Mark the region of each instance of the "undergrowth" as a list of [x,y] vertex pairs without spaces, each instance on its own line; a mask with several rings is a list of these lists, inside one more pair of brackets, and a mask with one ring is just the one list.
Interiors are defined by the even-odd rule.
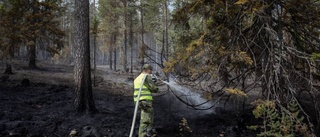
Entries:
[[253,111],[253,115],[258,119],[262,120],[262,124],[260,125],[256,125],[248,126],[249,129],[255,130],[259,132],[257,135],[259,137],[294,137],[298,136],[309,137],[315,137],[315,136],[311,131],[309,127],[309,125],[304,122],[304,116],[301,115],[299,107],[296,101],[292,100],[286,105],[286,108],[276,104],[275,101],[268,101],[258,100],[253,103],[257,106],[256,107]]

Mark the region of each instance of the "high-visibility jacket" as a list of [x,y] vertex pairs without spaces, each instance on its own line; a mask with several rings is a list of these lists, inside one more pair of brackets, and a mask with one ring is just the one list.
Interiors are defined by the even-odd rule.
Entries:
[[[143,84],[144,83],[143,80],[144,76],[149,74],[141,73],[134,81],[134,101],[135,103],[138,99],[138,95],[141,84]],[[145,83],[144,85],[142,87],[140,94],[140,99],[138,100],[153,100],[153,98],[151,92],[147,87],[146,85],[145,87]],[[146,76],[145,80],[147,80],[147,77],[149,76]]]

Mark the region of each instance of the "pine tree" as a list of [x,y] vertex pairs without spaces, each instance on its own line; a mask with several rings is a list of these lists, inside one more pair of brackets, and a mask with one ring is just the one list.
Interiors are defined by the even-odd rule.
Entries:
[[101,18],[101,25],[100,25],[103,34],[107,40],[106,39],[106,43],[108,43],[109,57],[109,63],[110,69],[112,69],[116,71],[117,55],[117,40],[120,33],[119,34],[120,24],[119,22],[120,18],[119,18],[121,15],[120,4],[119,0],[109,1],[111,0],[99,0],[99,15]]
[[[250,86],[256,86],[260,87],[265,98],[276,100],[285,104],[291,97],[300,98],[302,93],[309,100],[319,103],[314,96],[319,95],[320,90],[312,84],[318,75],[314,70],[315,66],[311,60],[312,54],[320,50],[319,43],[320,14],[319,1],[315,0],[299,1],[301,0],[288,0],[282,1],[278,0],[252,1],[247,0],[227,1],[217,0],[213,1],[199,0],[183,1],[179,4],[181,8],[177,9],[172,17],[175,24],[176,34],[175,40],[177,43],[176,52],[172,60],[166,63],[166,71],[170,71],[184,78],[184,82],[198,88],[207,87],[206,91],[212,94],[219,94],[227,88],[236,87],[245,92],[249,92]],[[320,124],[319,107],[311,108],[307,107],[311,113],[303,113],[306,115],[317,113],[314,124]],[[310,117],[307,118],[311,125]],[[214,85],[220,85],[219,89]]]
[[76,49],[76,54],[74,70],[74,74],[76,97],[75,101],[76,109],[79,112],[94,113],[98,110],[96,110],[94,101],[92,93],[91,76],[90,57],[89,31],[89,0],[78,0],[74,2],[76,3],[75,4],[74,37],[73,45],[77,50]]
[[[48,52],[55,53],[59,53],[56,51],[63,47],[62,40],[63,35],[64,37],[64,32],[59,28],[60,26],[59,22],[56,19],[61,13],[62,8],[60,6],[60,2],[53,0],[47,0],[43,1],[31,0],[26,1],[24,0],[12,0],[8,1],[5,1],[6,7],[4,8],[2,13],[3,15],[0,21],[1,26],[3,31],[3,37],[2,42],[5,47],[4,52],[11,57],[13,57],[16,48],[18,48],[18,45],[27,45],[29,48],[29,68],[37,68],[36,63],[36,50],[37,46],[41,46],[45,48]],[[43,40],[51,41],[43,45],[37,44],[37,42]]]

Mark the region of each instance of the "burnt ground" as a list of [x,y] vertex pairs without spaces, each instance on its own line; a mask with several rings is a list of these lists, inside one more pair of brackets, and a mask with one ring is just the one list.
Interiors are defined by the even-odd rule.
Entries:
[[[87,131],[88,127],[92,127],[91,131],[98,132],[100,135],[108,137],[124,137],[129,135],[134,109],[130,80],[127,75],[120,72],[104,71],[99,71],[98,83],[98,87],[95,87],[93,92],[96,105],[99,113],[91,115],[79,114],[74,111],[73,102],[75,94],[73,89],[72,74],[72,67],[61,65],[39,65],[42,70],[28,70],[24,65],[16,64],[13,67],[14,74],[8,77],[1,74],[0,87],[0,136],[27,136],[40,137],[44,136],[51,137],[67,137],[71,131],[75,129],[83,135]],[[192,110],[180,103],[169,93],[160,95],[154,97],[155,121],[154,126],[158,132],[157,137],[177,137],[181,136],[188,137],[219,137],[217,136],[234,137],[241,136],[245,137],[256,136],[253,132],[245,129],[246,126],[252,124],[255,119],[250,115],[250,111],[240,117],[231,111],[223,110],[218,114]],[[28,79],[31,84],[22,84],[23,79]],[[179,124],[184,117],[188,121],[182,125]],[[136,132],[138,131],[139,115],[138,116],[136,126]],[[112,81],[115,77],[119,78],[116,81]]]

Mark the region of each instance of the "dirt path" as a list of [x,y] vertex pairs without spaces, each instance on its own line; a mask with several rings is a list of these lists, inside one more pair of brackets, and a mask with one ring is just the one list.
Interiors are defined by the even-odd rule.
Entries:
[[[94,88],[94,95],[96,106],[100,113],[90,116],[77,114],[73,110],[74,93],[72,83],[72,67],[60,65],[41,65],[42,70],[29,70],[19,64],[14,64],[14,71],[16,74],[9,76],[9,79],[5,80],[0,83],[0,136],[34,136],[63,137],[68,136],[71,130],[75,129],[81,132],[85,131],[84,127],[92,126],[95,129],[103,136],[110,137],[121,137],[128,136],[132,120],[133,111],[134,105],[132,99],[131,92],[132,81],[128,80],[128,76],[119,72],[105,71],[102,68],[98,73],[102,79],[100,81],[99,87]],[[193,137],[216,137],[223,133],[226,136],[232,137],[241,136],[254,136],[252,132],[244,129],[243,120],[236,117],[231,112],[223,111],[218,115],[211,113],[202,113],[201,111],[191,110],[179,102],[169,93],[155,97],[154,103],[155,113],[155,126],[159,137],[174,137],[178,136]],[[30,86],[21,86],[21,80],[25,78],[30,80]],[[185,122],[181,122],[182,118],[187,120]],[[138,121],[135,129],[138,131]],[[184,124],[179,126],[180,122]]]

